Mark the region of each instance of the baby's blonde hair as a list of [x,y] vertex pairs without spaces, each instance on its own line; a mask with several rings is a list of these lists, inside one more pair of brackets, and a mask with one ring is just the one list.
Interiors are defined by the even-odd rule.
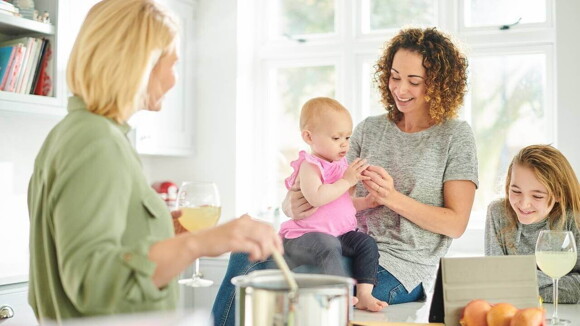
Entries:
[[175,50],[177,34],[177,22],[172,15],[153,0],[103,0],[91,8],[79,32],[70,56],[67,69],[67,83],[72,93],[83,99],[89,111],[122,122],[126,120],[136,111],[147,106],[147,87],[150,73],[160,57]]
[[309,100],[302,106],[300,117],[300,129],[301,131],[314,129],[317,124],[321,123],[321,119],[329,112],[339,112],[348,114],[350,119],[350,114],[348,110],[341,104],[336,100],[326,97],[317,97]]

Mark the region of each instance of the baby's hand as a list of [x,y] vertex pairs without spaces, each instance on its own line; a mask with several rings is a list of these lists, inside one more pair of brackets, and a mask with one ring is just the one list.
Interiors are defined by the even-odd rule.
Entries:
[[366,170],[369,165],[365,159],[357,158],[351,163],[344,173],[343,178],[348,182],[351,187],[355,185],[358,181],[363,180],[367,180],[370,178],[361,174]]

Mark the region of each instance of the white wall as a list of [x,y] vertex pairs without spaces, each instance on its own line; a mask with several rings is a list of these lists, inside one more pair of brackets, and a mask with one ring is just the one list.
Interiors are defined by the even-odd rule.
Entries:
[[28,268],[28,238],[29,220],[26,199],[29,179],[33,168],[34,160],[45,138],[52,127],[59,121],[61,117],[49,116],[33,117],[26,113],[6,112],[0,111],[0,247],[2,254],[0,261],[0,284],[27,280]]
[[580,39],[577,34],[580,29],[580,1],[574,0],[556,0],[556,22],[557,36],[556,61],[558,66],[556,75],[557,81],[556,99],[558,108],[557,115],[557,146],[567,157],[575,170],[577,176],[580,175],[580,148],[579,144],[580,136],[580,101],[578,88],[580,73],[580,62],[578,59],[580,55]]

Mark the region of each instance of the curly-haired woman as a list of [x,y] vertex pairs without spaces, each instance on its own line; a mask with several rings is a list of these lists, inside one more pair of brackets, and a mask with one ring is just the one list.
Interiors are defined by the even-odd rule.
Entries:
[[[356,197],[366,198],[356,203],[359,226],[376,240],[380,254],[377,283],[371,294],[380,300],[393,304],[423,300],[433,283],[439,259],[446,254],[452,240],[462,235],[467,225],[478,182],[476,148],[472,130],[466,122],[455,119],[466,92],[467,82],[467,60],[449,37],[434,28],[410,28],[401,30],[388,44],[376,67],[376,78],[387,113],[367,118],[356,127],[351,139],[351,148],[347,154],[350,162],[358,157],[366,158],[371,165],[364,174],[371,179],[358,184]],[[227,273],[213,310],[217,325],[233,325],[232,311],[234,295],[229,279],[235,275],[269,267],[269,262],[244,264],[244,256],[235,253],[231,258]],[[304,218],[316,211],[304,198],[298,188],[289,192],[283,204],[284,212],[295,219]]]

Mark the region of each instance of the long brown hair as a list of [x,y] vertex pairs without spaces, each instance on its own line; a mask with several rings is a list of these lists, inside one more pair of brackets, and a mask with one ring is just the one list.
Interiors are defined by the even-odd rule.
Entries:
[[548,215],[548,221],[550,229],[560,230],[564,229],[565,225],[569,218],[573,219],[577,228],[580,226],[580,186],[578,180],[574,171],[567,159],[559,150],[549,145],[532,145],[524,148],[514,157],[508,169],[506,178],[505,191],[506,198],[504,203],[508,218],[508,229],[514,229],[517,224],[517,216],[509,202],[509,195],[512,169],[514,165],[530,168],[539,182],[546,187],[548,194],[549,205],[555,202],[554,206]]
[[388,87],[391,76],[391,70],[395,53],[401,49],[405,49],[423,55],[423,66],[426,71],[426,95],[425,99],[429,104],[429,113],[432,120],[438,124],[455,117],[463,102],[464,96],[467,91],[467,71],[468,63],[465,56],[448,36],[434,28],[404,28],[386,44],[386,48],[375,66],[375,80],[378,85],[381,96],[381,101],[388,113],[389,120],[396,122],[400,121],[404,114],[397,109],[393,96]]

